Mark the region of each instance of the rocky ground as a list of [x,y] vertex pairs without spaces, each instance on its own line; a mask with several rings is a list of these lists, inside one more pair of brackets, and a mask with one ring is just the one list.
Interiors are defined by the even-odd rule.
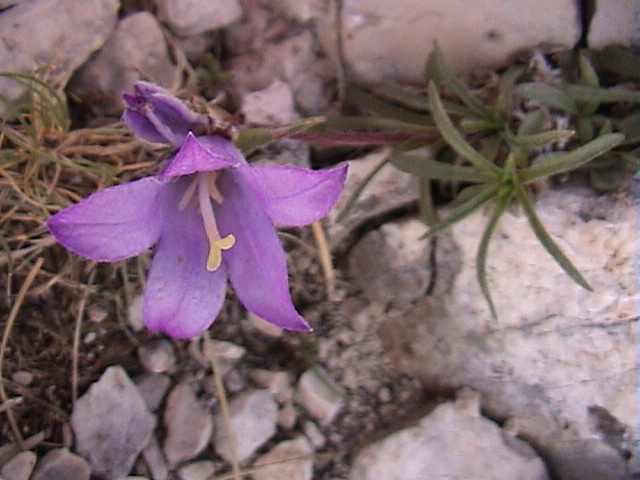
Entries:
[[[356,480],[489,479],[621,480],[640,477],[637,380],[638,287],[634,268],[637,246],[639,186],[601,197],[575,179],[540,191],[536,208],[547,229],[590,280],[594,293],[577,288],[543,250],[518,211],[505,214],[490,249],[488,272],[500,320],[493,320],[477,285],[474,258],[486,216],[480,211],[431,242],[419,239],[426,230],[417,215],[418,187],[413,177],[387,166],[369,184],[346,218],[336,218],[359,185],[390,153],[385,149],[315,152],[301,142],[287,140],[261,153],[254,159],[317,166],[349,160],[352,168],[341,203],[322,225],[334,256],[335,282],[323,272],[317,231],[295,229],[282,234],[289,256],[293,297],[315,332],[303,335],[284,332],[243,311],[232,296],[208,335],[186,343],[150,335],[142,327],[139,285],[130,286],[118,321],[104,291],[86,296],[85,321],[80,335],[79,380],[71,380],[69,346],[74,332],[52,298],[32,297],[9,344],[10,363],[4,374],[10,398],[0,404],[0,413],[16,411],[25,447],[14,444],[9,423],[0,419],[0,480],[231,479],[234,456],[246,477],[258,480]],[[428,46],[436,39],[459,72],[506,66],[520,51],[541,47],[554,51],[574,48],[579,42],[595,48],[637,41],[633,2],[599,2],[591,20],[574,0],[505,3],[487,0],[477,9],[442,1],[396,0],[393,9],[381,1],[277,0],[182,0],[85,0],[80,8],[75,0],[0,0],[0,71],[28,71],[45,64],[47,80],[65,86],[80,126],[108,123],[122,113],[120,95],[141,78],[213,98],[224,90],[223,100],[247,125],[283,125],[301,118],[338,110],[343,78],[366,85],[394,82],[420,85]],[[42,349],[62,344],[33,369],[25,355],[31,343]],[[0,77],[0,94],[16,99],[23,91],[14,83]],[[221,374],[229,409],[225,416],[213,364]],[[80,386],[74,403],[72,385]],[[111,282],[118,273],[103,273]]]

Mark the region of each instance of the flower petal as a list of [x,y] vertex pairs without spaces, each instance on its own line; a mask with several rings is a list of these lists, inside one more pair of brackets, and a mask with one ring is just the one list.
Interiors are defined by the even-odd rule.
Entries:
[[260,166],[252,167],[250,171],[242,170],[246,179],[262,198],[264,208],[276,226],[303,226],[318,220],[326,215],[338,199],[343,189],[348,169],[348,163],[334,168],[321,170],[314,170],[293,166]]
[[235,166],[245,162],[244,158],[231,141],[217,136],[200,137],[196,138],[193,133],[189,133],[186,138],[179,151],[172,157],[167,165],[160,175],[164,179],[177,177],[203,171],[212,171]]
[[158,212],[164,190],[167,185],[154,177],[148,177],[140,180],[98,191],[82,201],[57,213],[47,221],[47,227],[56,239],[69,250],[81,256],[95,260],[113,262],[137,255],[154,244],[159,237],[162,219],[162,214]]
[[232,233],[236,239],[235,245],[223,254],[223,262],[227,267],[228,274],[239,299],[247,309],[271,323],[285,329],[303,331],[311,330],[309,326],[295,309],[289,291],[286,257],[271,221],[262,206],[262,200],[238,172],[251,167],[241,167],[223,173],[217,184],[224,198],[223,204],[213,204],[222,237]]
[[166,90],[156,85],[146,82],[137,82],[134,88],[135,94],[124,94],[123,98],[127,106],[123,120],[136,135],[149,141],[161,143],[170,143],[177,147],[181,145],[189,131],[202,122],[202,117],[189,109],[186,105]]
[[188,184],[187,180],[172,184],[172,193],[168,197],[168,203],[164,210],[164,223],[151,268],[144,295],[143,318],[149,330],[162,332],[174,338],[190,338],[199,335],[209,327],[217,316],[224,301],[226,288],[226,272],[223,266],[214,272],[206,271],[208,245],[201,216],[193,204],[179,211],[178,204]]

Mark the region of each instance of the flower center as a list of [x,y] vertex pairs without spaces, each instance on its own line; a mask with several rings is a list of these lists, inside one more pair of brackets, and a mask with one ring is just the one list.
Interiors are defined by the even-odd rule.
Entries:
[[192,199],[197,190],[199,209],[202,217],[206,235],[209,243],[209,252],[206,265],[207,271],[215,271],[220,267],[222,260],[222,252],[231,249],[235,244],[235,236],[231,234],[221,237],[217,225],[211,201],[213,200],[219,204],[223,202],[223,197],[217,187],[216,182],[218,176],[218,172],[205,172],[196,174],[194,179],[187,189],[179,204],[179,209],[184,209]]

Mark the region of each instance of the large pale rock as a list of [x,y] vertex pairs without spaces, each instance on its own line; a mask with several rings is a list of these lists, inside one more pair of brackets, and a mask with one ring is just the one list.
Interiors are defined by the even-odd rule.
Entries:
[[286,125],[300,118],[295,109],[293,95],[289,85],[279,80],[274,80],[267,88],[245,95],[242,101],[241,111],[245,118],[246,122],[253,125],[272,126]]
[[368,233],[358,242],[349,255],[349,272],[354,282],[359,286],[370,301],[385,304],[394,302],[400,306],[426,295],[431,275],[430,268],[430,241],[421,237],[426,231],[424,223],[416,219],[409,219],[386,223],[379,228]]
[[157,0],[159,18],[168,25],[177,34],[183,36],[197,35],[209,31],[225,27],[239,20],[242,16],[242,9],[238,0]]
[[252,474],[253,480],[274,480],[278,479],[295,480],[311,480],[313,472],[313,451],[307,440],[303,437],[299,437],[293,440],[281,442],[268,452],[257,459],[253,467],[256,471]]
[[[259,448],[275,434],[277,417],[277,405],[271,393],[265,390],[249,390],[233,398],[230,404],[230,427],[235,435],[237,460],[241,462],[247,459]],[[213,441],[216,452],[226,460],[231,462],[232,456],[232,449],[227,435],[223,416],[220,412],[215,419],[216,430]]]
[[[442,47],[446,58],[454,69],[465,72],[477,67],[494,67],[505,65],[511,56],[524,49],[541,46],[549,50],[570,50],[581,36],[580,14],[575,0],[542,0],[535,2],[521,0],[505,2],[498,0],[479,0],[472,2],[452,2],[448,0],[398,0],[391,6],[387,0],[345,0],[342,4],[342,42],[345,62],[351,73],[361,82],[376,83],[391,81],[415,84],[422,84],[425,62],[432,46],[436,40]],[[321,34],[326,51],[333,52],[335,24],[326,15]]]
[[418,200],[418,185],[416,177],[399,170],[389,164],[382,167],[364,189],[346,216],[338,221],[339,216],[364,180],[384,162],[390,154],[389,149],[379,149],[361,158],[350,161],[349,173],[344,190],[335,206],[330,213],[328,219],[329,232],[332,248],[339,250],[343,250],[348,247],[358,229],[374,219],[383,217],[396,210],[403,209]]
[[[84,63],[92,53],[100,48],[111,33],[115,25],[120,4],[119,0],[86,0],[80,6],[76,0],[29,0],[19,2],[12,8],[0,13],[0,71],[30,73],[40,67],[50,67],[49,80],[64,87],[74,71]],[[0,94],[11,100],[17,99],[24,91],[23,87],[8,79],[0,78]],[[0,115],[3,109],[0,102]]]
[[[497,416],[514,418],[514,428],[529,438],[549,459],[562,480],[592,480],[615,477],[625,467],[618,452],[630,451],[638,416],[636,347],[637,307],[640,298],[634,267],[637,250],[637,201],[627,197],[599,197],[587,190],[568,187],[543,193],[536,204],[538,215],[551,235],[582,272],[594,289],[592,293],[577,286],[548,255],[532,232],[524,215],[508,212],[502,218],[490,244],[487,266],[488,279],[499,317],[498,321],[492,319],[476,280],[475,261],[479,240],[487,222],[487,216],[478,212],[452,228],[453,241],[457,244],[462,266],[454,280],[450,293],[419,305],[408,314],[388,319],[381,335],[401,371],[420,377],[429,387],[450,388],[469,385],[483,393],[488,411]],[[578,456],[585,474],[572,475]],[[595,437],[615,448],[599,448],[592,444]],[[449,259],[438,256],[438,266],[453,262],[460,262],[460,258]],[[601,471],[604,464],[612,466]]]
[[176,78],[176,67],[170,60],[165,39],[159,24],[153,15],[147,12],[139,12],[130,15],[119,22],[116,29],[104,46],[75,76],[70,87],[73,93],[83,99],[98,112],[109,114],[119,114],[124,107],[121,98],[123,92],[131,91],[135,82],[139,80],[147,80],[169,88]]
[[30,451],[24,451],[15,456],[0,469],[0,478],[7,480],[29,480],[37,460],[36,454]]
[[199,402],[192,387],[188,384],[184,383],[176,386],[169,395],[164,416],[164,420],[167,432],[164,448],[169,463],[173,465],[194,458],[206,448],[213,432],[213,418],[207,407]]
[[640,41],[640,3],[636,0],[618,0],[614,1],[602,0],[595,1],[596,9],[589,28],[588,39],[588,46],[593,49],[598,49],[614,45],[627,46],[638,45]]
[[473,392],[463,392],[456,401],[442,404],[415,426],[399,431],[365,448],[356,455],[349,480],[402,480],[435,479],[513,480],[544,480],[548,478],[544,464],[527,444],[504,432],[496,424],[480,415],[478,395]]
[[301,377],[298,383],[297,390],[297,399],[312,416],[326,425],[332,423],[344,405],[343,393],[336,383],[328,376],[326,372],[319,367],[313,367],[305,372]]
[[32,480],[89,480],[91,472],[90,468],[86,461],[81,457],[70,452],[66,449],[60,449],[52,450],[45,455],[39,463],[33,475]]
[[147,406],[136,387],[121,367],[109,367],[98,382],[94,383],[86,394],[78,399],[72,414],[71,423],[75,434],[77,451],[90,461],[93,473],[109,480],[124,477],[129,473],[137,457],[149,440],[155,424],[155,418],[148,410]]

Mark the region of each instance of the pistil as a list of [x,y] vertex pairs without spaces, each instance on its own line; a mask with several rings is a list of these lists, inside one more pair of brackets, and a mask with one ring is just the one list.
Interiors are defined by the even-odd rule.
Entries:
[[[217,225],[211,202],[213,198],[218,203],[222,203],[223,198],[215,184],[217,172],[197,173],[197,185],[199,206],[205,230],[209,243],[209,252],[206,267],[208,271],[215,271],[220,267],[222,260],[222,251],[231,249],[235,243],[235,238],[233,234],[229,234],[221,238]],[[189,192],[190,186],[184,196]]]

